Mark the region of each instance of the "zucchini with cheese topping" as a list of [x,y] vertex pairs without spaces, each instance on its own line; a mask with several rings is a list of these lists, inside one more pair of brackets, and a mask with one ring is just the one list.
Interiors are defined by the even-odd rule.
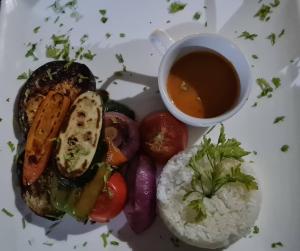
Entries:
[[72,105],[69,116],[58,137],[58,147],[56,155],[56,166],[62,176],[67,179],[74,180],[84,175],[92,166],[91,164],[95,156],[101,133],[103,116],[103,106],[101,96],[95,92],[87,91],[78,96]]

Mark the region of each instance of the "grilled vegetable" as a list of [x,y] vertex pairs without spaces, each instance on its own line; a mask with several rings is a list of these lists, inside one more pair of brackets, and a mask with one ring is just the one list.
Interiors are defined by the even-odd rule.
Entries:
[[96,174],[90,182],[85,185],[82,192],[80,197],[75,206],[73,212],[73,216],[74,216],[79,220],[83,220],[81,221],[87,220],[87,219],[93,208],[96,202],[99,195],[103,189],[106,184],[104,183],[108,180],[111,173],[111,168],[106,164],[97,164],[98,169]]
[[23,185],[30,185],[37,180],[44,170],[47,164],[52,150],[53,140],[57,135],[64,118],[69,108],[70,104],[70,99],[62,94],[52,91],[50,91],[40,105],[35,116],[31,127],[28,134],[25,150],[25,155],[23,171]]
[[[20,181],[21,193],[23,198],[28,207],[36,214],[42,217],[44,217],[50,220],[56,220],[62,217],[65,213],[59,210],[52,205],[50,196],[51,194],[52,181],[55,174],[51,169],[52,168],[47,168],[43,174],[39,178],[35,183],[29,186],[24,186]],[[16,168],[17,174],[20,180],[22,179],[23,168],[24,154],[23,150],[18,157],[16,162]]]
[[70,63],[66,61],[52,61],[40,67],[33,72],[20,91],[17,100],[17,109],[16,114],[19,126],[22,133],[23,139],[26,138],[28,132],[38,108],[41,103],[45,98],[50,90],[53,90],[69,97],[71,102],[72,103],[80,93],[89,90],[95,90],[96,86],[94,77],[90,70],[83,64],[75,63]]
[[[15,118],[18,122],[19,128],[15,128],[17,132],[22,132],[19,148],[25,148],[23,141],[27,140],[26,145],[26,154],[22,154],[18,159],[18,176],[21,181],[25,181],[26,186],[21,182],[21,186],[22,196],[27,205],[37,214],[46,218],[55,219],[62,216],[66,210],[62,210],[59,206],[53,204],[52,195],[52,191],[57,191],[62,187],[57,184],[65,185],[64,181],[55,168],[55,161],[49,160],[52,145],[57,143],[55,132],[61,127],[59,124],[64,116],[63,115],[67,109],[69,103],[71,103],[82,93],[89,90],[95,90],[95,80],[93,75],[85,65],[77,63],[71,63],[64,61],[53,61],[42,66],[34,71],[20,91],[16,103]],[[68,187],[68,204],[73,198],[73,204],[77,203],[80,193],[80,188],[76,189]],[[102,155],[101,151],[97,149],[96,155]],[[58,110],[58,103],[60,105]]]
[[156,171],[155,167],[149,158],[145,155],[142,154],[137,156],[131,161],[127,175],[128,193],[128,199],[124,211],[129,224],[133,231],[138,234],[146,230],[154,221],[156,213],[155,211],[156,205]]
[[130,109],[130,108],[125,105],[113,100],[108,100],[105,104],[105,112],[117,112],[125,115],[133,120],[135,119],[135,115],[134,111]]
[[57,168],[64,177],[71,179],[75,179],[81,176],[89,169],[97,149],[102,127],[102,101],[100,96],[95,92],[88,91],[80,95],[74,102],[71,108],[71,112],[65,128],[63,128],[58,137],[59,146],[56,157]]
[[104,117],[105,139],[108,145],[107,162],[113,165],[117,166],[131,159],[135,154],[139,148],[140,142],[139,133],[137,123],[125,115],[117,112],[105,112]]

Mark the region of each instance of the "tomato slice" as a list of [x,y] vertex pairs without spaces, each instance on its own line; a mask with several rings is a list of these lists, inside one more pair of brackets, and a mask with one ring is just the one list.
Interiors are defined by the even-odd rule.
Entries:
[[174,117],[168,112],[157,112],[149,115],[145,117],[141,123],[140,128],[141,138],[143,150],[151,157],[157,162],[163,164],[167,162],[172,156],[185,149],[187,145],[188,141],[188,130],[186,125],[178,120]]
[[90,219],[97,222],[103,223],[107,222],[111,219],[118,215],[124,208],[127,197],[127,188],[126,183],[122,175],[116,172],[109,179],[107,183],[107,189],[100,194],[98,198],[90,215]]

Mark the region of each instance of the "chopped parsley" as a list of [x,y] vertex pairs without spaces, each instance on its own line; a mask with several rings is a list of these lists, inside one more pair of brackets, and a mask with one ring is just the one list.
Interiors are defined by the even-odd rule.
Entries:
[[80,39],[80,43],[82,44],[86,42],[89,36],[86,34],[84,34]]
[[26,227],[26,222],[24,217],[22,217],[22,228],[25,229]]
[[253,154],[256,155],[257,155],[257,151],[253,151]]
[[47,17],[43,20],[46,22],[48,22],[50,18],[51,17]]
[[282,152],[287,152],[289,149],[289,145],[286,145],[286,144],[282,146],[281,149]]
[[283,246],[282,242],[275,242],[271,244],[271,247],[274,248],[283,247]]
[[117,59],[120,64],[124,63],[124,60],[122,54],[115,54],[116,59]]
[[173,14],[177,12],[181,11],[185,8],[187,4],[179,2],[178,0],[177,2],[175,2],[171,3],[168,10],[169,10],[169,13]]
[[8,141],[7,144],[11,151],[12,152],[14,152],[15,148],[15,145],[10,141]]
[[70,17],[75,19],[76,22],[78,22],[82,17],[79,12],[75,11],[73,11],[70,15]]
[[34,55],[37,45],[37,43],[29,43],[28,46],[31,46],[28,50],[25,55],[25,57],[32,57],[34,61],[38,60],[38,59],[35,55],[35,53]]
[[51,38],[54,45],[46,46],[46,55],[48,58],[52,58],[57,60],[61,58],[68,61],[70,60],[69,54],[70,52],[70,44],[69,37],[64,34],[58,36],[53,34]]
[[254,54],[252,54],[252,58],[254,59],[258,59],[258,56]]
[[54,21],[54,23],[57,23],[60,18],[58,15]]
[[110,241],[110,244],[114,246],[119,246],[119,242],[115,241]]
[[280,122],[283,122],[285,118],[285,116],[279,116],[275,118],[273,122],[273,124],[276,124]]
[[53,246],[53,243],[47,242],[43,242],[42,244],[46,246]]
[[35,34],[39,32],[40,28],[40,26],[38,26],[34,28],[33,31]]
[[82,48],[81,46],[75,53],[75,58],[78,59],[78,58],[82,59],[83,57],[82,53],[84,50],[83,46]]
[[106,33],[105,35],[107,39],[111,37],[111,34],[110,33]]
[[[246,151],[241,147],[241,143],[234,139],[226,139],[226,137],[223,124],[221,126],[220,133],[216,144],[212,143],[211,139],[204,136],[199,150],[192,156],[187,165],[187,168],[191,168],[193,172],[193,175],[190,188],[183,197],[183,201],[188,203],[187,207],[195,212],[195,217],[193,222],[200,222],[206,218],[206,210],[204,202],[203,203],[204,198],[210,198],[225,185],[231,183],[238,183],[244,186],[248,190],[257,190],[258,186],[254,177],[243,172],[241,168],[243,157],[251,153]],[[232,160],[233,162],[229,172],[225,172],[224,163],[225,160]],[[192,199],[190,198],[192,194],[196,195]]]
[[270,18],[270,14],[272,13],[271,6],[263,4],[254,16],[254,17],[258,17],[260,19],[258,20],[264,21],[268,21]]
[[193,20],[199,20],[201,16],[201,13],[199,12],[195,12],[193,16]]
[[278,34],[278,38],[279,38],[284,35],[285,31],[285,29],[281,29],[283,30]]
[[101,15],[105,16],[107,12],[106,9],[100,9],[99,12]]
[[253,234],[258,234],[260,230],[258,226],[255,225],[253,228]]
[[83,58],[84,58],[91,61],[92,59],[93,61],[93,59],[96,55],[97,54],[93,53],[89,50],[88,51],[82,54]]
[[4,208],[3,207],[1,211],[9,217],[14,217],[14,214],[13,214],[6,209]]
[[102,18],[100,19],[102,23],[106,23],[108,19],[109,18],[102,16],[104,17],[100,17]]
[[269,4],[271,5],[269,6],[272,6],[274,8],[280,5],[280,0],[274,0],[274,2]]
[[244,31],[244,33],[243,31],[239,37],[240,38],[244,38],[246,40],[254,40],[258,35],[254,33],[252,34],[246,31]]
[[259,96],[257,97],[259,98],[270,95],[273,91],[273,89],[267,80],[266,80],[262,78],[258,78],[257,80],[256,78],[256,83],[257,83],[261,90],[261,92]]
[[126,36],[125,33],[121,33],[118,35],[122,38],[124,38]]
[[26,80],[30,77],[31,73],[32,73],[30,69],[29,68],[28,73],[24,72],[17,76],[17,79],[20,80]]
[[275,87],[276,88],[280,87],[281,83],[281,79],[276,77],[273,77],[272,80],[272,82]]
[[101,237],[103,244],[104,249],[106,246],[107,248],[108,242],[108,238],[111,232],[110,231],[106,233],[102,233],[101,236]]
[[275,33],[271,33],[265,38],[268,39],[269,39],[272,45],[273,46],[276,42],[276,34]]
[[83,247],[87,246],[88,242],[86,240],[82,245]]

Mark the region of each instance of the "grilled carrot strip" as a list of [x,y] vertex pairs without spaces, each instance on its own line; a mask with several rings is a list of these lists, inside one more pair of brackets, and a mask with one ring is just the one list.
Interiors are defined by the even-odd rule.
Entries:
[[53,91],[49,91],[46,97],[42,102],[37,111],[30,129],[28,135],[25,148],[25,153],[23,171],[23,185],[29,185],[33,183],[37,180],[44,170],[50,157],[51,152],[54,140],[58,133],[64,118],[70,106],[70,101],[69,97],[57,92]]

